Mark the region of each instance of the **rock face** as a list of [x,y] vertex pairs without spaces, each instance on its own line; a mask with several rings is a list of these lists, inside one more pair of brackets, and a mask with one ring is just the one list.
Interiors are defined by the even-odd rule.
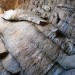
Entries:
[[[8,20],[15,21],[13,20],[18,21],[23,21],[21,20],[25,21],[28,20],[26,21],[30,21],[37,24],[34,24],[44,35],[56,43],[61,46],[61,48],[65,50],[66,49],[65,53],[66,52],[68,52],[66,53],[70,55],[75,54],[75,48],[74,44],[75,44],[73,41],[73,39],[69,38],[65,35],[65,31],[67,34],[69,32],[70,35],[69,29],[68,31],[69,25],[69,24],[63,21],[60,21],[58,24],[57,28],[55,28],[49,24],[50,25],[45,26],[43,25],[46,25],[47,21],[46,21],[41,18],[36,14],[32,14],[32,12],[25,12],[25,10],[16,10],[12,11],[14,10],[8,10],[10,11],[6,11],[3,16],[4,19],[10,21]],[[55,18],[54,21],[55,23]],[[44,26],[40,26],[41,25],[42,25]],[[67,33],[66,31],[67,29]],[[9,14],[10,13],[12,14]],[[40,25],[37,25],[38,24]]]
[[[58,45],[57,47],[57,45],[53,43],[48,39],[35,27],[31,24],[27,22],[12,22],[14,23],[9,22],[9,28],[8,25],[8,21],[7,24],[4,25],[6,25],[4,29],[6,28],[6,30],[3,30],[2,35],[3,35],[3,39],[9,52],[10,53],[15,57],[20,64],[22,69],[24,70],[27,75],[42,75],[42,74],[44,75],[51,67],[53,65],[52,60],[56,60],[57,56],[58,58],[57,54],[58,55],[60,51],[59,49],[60,49]],[[4,62],[4,66],[7,70],[11,71],[9,70],[13,70],[14,72],[14,68],[16,67],[15,65],[13,69],[11,64],[10,68],[9,66],[8,68],[9,65],[6,65]],[[7,59],[3,61],[8,63],[6,64],[10,63],[14,63],[14,64],[16,63],[11,60],[9,61],[11,62],[6,62],[9,60]],[[3,21],[5,22],[0,22],[2,23],[7,22]],[[7,39],[8,37],[8,41]]]
[[[19,11],[19,10],[16,10],[16,11],[15,10],[10,10],[5,12],[3,17],[5,20],[15,20],[15,21],[18,21],[19,20],[20,21],[20,20],[22,21],[25,20],[25,21],[33,22],[33,23],[39,24],[39,25],[46,25],[47,24],[47,21],[37,15],[34,12],[26,12],[27,11],[21,10]],[[21,13],[21,12],[23,12]],[[14,16],[12,17],[12,16]],[[11,14],[10,13],[11,13]],[[22,14],[22,15],[21,14]],[[21,15],[21,16],[20,15]]]
[[19,65],[15,59],[9,54],[7,57],[2,60],[3,67],[8,71],[14,74],[20,72],[21,69],[20,69]]
[[[75,70],[75,32],[74,34],[75,28],[75,1],[73,0],[0,0],[0,14],[1,12],[0,19],[0,60],[0,75],[73,75],[71,74],[75,75],[74,68]],[[16,9],[14,10],[10,10],[8,9]],[[5,13],[5,10],[9,10],[10,11],[6,11]],[[5,14],[2,14],[3,13]]]
[[6,49],[2,40],[1,39],[0,37],[0,59],[1,59],[7,56],[8,55],[8,51]]
[[58,74],[60,75],[75,75],[75,69],[71,69],[73,70],[66,71],[63,73]]

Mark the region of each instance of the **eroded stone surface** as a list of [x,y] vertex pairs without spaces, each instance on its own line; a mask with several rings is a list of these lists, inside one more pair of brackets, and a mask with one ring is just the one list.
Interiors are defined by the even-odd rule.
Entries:
[[[53,63],[52,64],[51,59],[55,59],[57,57],[59,49],[59,46],[55,46],[57,45],[53,43],[42,34],[41,35],[41,31],[40,33],[37,28],[34,27],[34,26],[27,22],[17,22],[13,24],[12,22],[12,27],[10,26],[6,28],[8,29],[4,30],[3,34],[5,43],[8,50],[14,57],[16,57],[17,60],[20,64],[23,70],[26,70],[27,75],[31,69],[32,70],[31,75],[36,75],[37,73],[36,73],[38,69],[38,74],[38,75],[42,73],[44,74],[52,67]],[[6,39],[8,38],[9,40]],[[35,69],[32,69],[33,68]]]
[[75,69],[70,70],[66,71],[65,71],[59,74],[60,75],[75,75]]
[[[27,23],[21,22],[9,22],[2,19],[0,19],[0,32],[2,33],[4,40],[6,46],[10,54],[11,53],[13,55],[20,64],[22,69],[24,70],[24,75],[26,74],[29,75],[44,75],[52,66],[55,62],[52,63],[51,61],[47,59],[49,57],[45,56],[47,54],[42,53],[40,50],[41,48],[45,49],[47,48],[44,48],[44,41],[43,43],[40,38],[43,38],[44,35],[46,39],[47,38],[48,38],[57,44],[63,49],[67,49],[67,54],[72,55],[73,55],[75,51],[75,47],[74,43],[75,39],[75,32],[74,34],[75,29],[74,14],[75,14],[74,9],[75,11],[75,2],[74,0],[70,1],[72,0],[20,0],[20,4],[19,5],[18,0],[13,1],[11,0],[10,1],[6,1],[6,3],[2,3],[2,5],[8,3],[8,5],[1,7],[6,7],[5,9],[13,8],[18,7],[19,9],[19,6],[22,2],[23,4],[21,8],[31,10],[29,11],[33,11],[39,14],[40,16],[41,17],[45,19],[49,24],[45,26],[41,26],[37,25],[39,23],[40,25],[40,21],[36,20],[35,22],[35,17],[32,21],[32,22],[36,23],[34,27],[34,23],[29,22],[32,24],[33,24],[33,27]],[[66,69],[70,69],[75,68],[74,60],[75,56],[67,56],[64,54],[63,56],[62,51],[60,55],[59,53],[58,60],[59,64],[63,66],[65,70]],[[38,28],[39,30],[37,31],[41,31],[41,34],[39,33],[40,35],[35,35],[37,34],[35,27]],[[53,46],[53,43],[50,42],[51,46],[55,47],[54,52],[57,49],[56,46]],[[55,26],[55,29],[50,30],[52,26]],[[39,49],[38,48],[38,42],[41,42],[39,46],[39,47],[42,47]],[[36,38],[35,36],[37,36],[37,38],[38,39],[40,39],[40,40],[36,40],[35,38]],[[45,46],[46,47],[49,47],[51,49],[48,45],[48,44],[45,44],[48,46]],[[62,36],[60,37],[59,35],[64,35],[64,37]],[[48,52],[50,56],[50,51],[48,51]],[[30,21],[31,18],[27,19]],[[56,70],[56,74],[58,71],[59,70]],[[70,72],[70,70],[68,74],[72,73]],[[23,16],[20,18],[23,20],[22,18]],[[61,34],[59,34],[60,32],[61,30]],[[30,38],[28,37],[26,36],[30,36]],[[42,36],[41,35],[43,33],[43,36]],[[43,40],[46,41],[44,38]],[[49,42],[45,42],[45,43],[48,43]],[[11,5],[9,4],[12,3]],[[22,24],[24,25],[19,25]],[[16,6],[15,4],[16,2]],[[37,19],[39,19],[38,17]],[[6,25],[7,23],[7,27]],[[33,32],[34,34],[32,34]],[[51,55],[50,57],[52,57]],[[66,72],[65,74],[67,74]],[[24,26],[25,25],[27,26]],[[74,72],[73,73],[74,75]]]
[[[7,11],[4,13],[4,14],[3,18],[7,20],[23,20],[32,22],[40,25],[44,25],[47,24],[47,21],[40,17],[36,14],[33,12],[26,12],[23,10],[19,10],[22,12],[20,12],[16,10],[17,11],[11,10]],[[23,15],[20,15],[21,14]],[[19,15],[21,16],[18,16]]]
[[[60,63],[64,68],[65,69],[74,69],[75,67],[75,55],[71,55],[73,56],[69,56],[63,57],[63,59],[59,61],[59,65]],[[69,61],[69,59],[70,59],[70,60]]]
[[0,59],[2,59],[8,55],[8,51],[7,51],[3,42],[1,38],[0,39]]
[[20,72],[20,70],[21,70],[17,61],[10,55],[7,56],[7,57],[2,60],[3,67],[8,71],[14,74]]

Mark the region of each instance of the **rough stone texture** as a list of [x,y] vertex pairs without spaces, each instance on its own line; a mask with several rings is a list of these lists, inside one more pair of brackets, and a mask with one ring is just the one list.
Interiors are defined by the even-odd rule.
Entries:
[[[46,26],[44,26],[36,25],[37,24],[41,24],[38,22],[41,22],[41,20],[43,25],[45,24],[43,24],[45,21],[44,20],[42,21],[42,19],[40,19],[39,15],[37,19],[37,15],[36,14],[32,15],[34,14],[29,14],[33,12],[27,13],[27,17],[25,11],[23,10],[16,10],[12,11],[14,10],[8,10],[10,11],[6,11],[6,12],[3,16],[4,19],[9,20],[13,20],[17,21],[18,20],[19,21],[24,20],[22,21],[26,21],[27,18],[28,22],[30,20],[35,23],[36,23],[35,25],[44,35],[53,41],[57,44],[61,46],[62,50],[63,48],[67,54],[71,55],[75,54],[75,48],[74,44],[75,44],[73,41],[70,41],[72,40],[67,37],[66,36],[67,33],[67,36],[70,36],[70,33],[71,29],[69,28],[71,28],[69,24],[63,21],[62,20],[58,23],[57,28],[55,28],[50,24]],[[56,18],[59,18],[56,16],[57,15],[56,13],[55,18],[56,17],[53,21],[55,21],[53,22],[57,24],[57,22]],[[13,13],[9,15],[8,13],[12,12],[10,13]],[[32,19],[29,19],[30,15]],[[72,35],[74,31],[75,30],[73,30]],[[51,18],[53,19],[52,16]],[[35,20],[36,17],[36,22]]]
[[[3,18],[7,20],[18,20],[16,21],[20,20],[18,21],[22,20],[20,21],[24,20],[28,21],[41,25],[46,25],[47,23],[47,21],[42,18],[35,13],[33,12],[26,12],[22,10],[21,11],[20,13],[19,10],[13,11],[15,10],[8,10],[10,11],[6,11],[4,14]],[[19,15],[22,14],[21,16],[17,16]],[[21,12],[22,12],[23,13],[21,13]],[[10,13],[11,13],[11,14],[10,15]],[[23,15],[23,14],[24,14],[25,15]],[[13,17],[12,18],[12,16],[13,16]],[[24,18],[23,19],[23,17],[24,17]]]
[[1,59],[0,62],[0,75],[12,75],[10,73],[6,71],[3,65]]
[[2,60],[3,67],[8,71],[11,73],[15,74],[16,73],[20,72],[21,69],[20,69],[19,65],[15,59],[10,55],[7,56],[7,57]]
[[[63,58],[63,59],[59,61],[59,64],[63,65],[64,69],[69,69],[67,68],[74,69],[75,67],[75,55],[70,56],[64,57]],[[70,59],[70,60],[69,61],[69,59]],[[71,68],[71,66],[72,66],[72,67]]]
[[[69,58],[71,58],[71,55],[70,57],[65,55],[65,54],[60,53],[59,46],[58,46],[52,42],[51,41],[51,40],[46,38],[36,27],[28,22],[9,22],[2,19],[1,22],[1,31],[3,39],[8,50],[17,60],[20,64],[23,70],[25,70],[25,73],[28,75],[40,75],[38,74],[42,75],[43,73],[43,75],[51,68],[54,63],[50,62],[53,60],[56,61],[66,69],[70,69],[75,67],[73,66],[75,65],[74,62],[67,62],[67,60],[69,61],[73,61]],[[67,66],[68,63],[69,65],[69,67],[65,67]],[[61,64],[62,59],[63,61]],[[58,52],[59,54],[59,55],[58,57]],[[66,59],[66,60],[64,59],[65,57]],[[75,60],[74,57],[73,60]],[[5,29],[4,27],[5,25]],[[73,65],[71,65],[72,63]],[[39,73],[36,73],[37,72]]]
[[58,75],[75,75],[75,69],[71,69],[73,70],[69,70],[61,73]]
[[[55,64],[55,60],[52,61],[52,57],[55,57],[53,58],[57,57],[58,55],[58,58],[56,58],[56,63],[57,61],[65,70],[65,71],[69,69],[75,69],[75,36],[75,21],[74,23],[75,15],[75,1],[73,0],[14,0],[0,0],[0,7],[1,5],[2,9],[0,9],[1,13],[3,13],[4,8],[5,10],[19,8],[32,12],[39,14],[40,18],[43,18],[43,20],[47,21],[48,25],[44,26],[38,25],[31,22],[26,21],[24,22],[9,22],[4,20],[0,18],[0,32],[2,37],[0,38],[3,38],[3,42],[5,42],[5,45],[7,49],[17,61],[19,64],[20,62],[20,67],[21,67],[24,74],[25,75],[45,75],[49,70],[49,74],[53,73],[52,74],[54,75],[59,73],[60,72],[60,68],[58,66],[55,72],[55,69],[52,69],[52,66],[55,67],[54,62]],[[58,50],[57,45],[61,46],[61,47],[63,50]],[[64,74],[69,74],[72,72],[70,71],[66,71],[68,72],[64,72]],[[63,51],[66,53],[65,55],[63,52]],[[23,20],[22,18],[23,16],[20,18]],[[20,13],[19,17],[21,15]],[[19,75],[21,73],[17,74]],[[69,56],[66,55],[68,54]],[[14,17],[13,15],[12,17]],[[31,19],[30,17],[29,19]],[[48,52],[47,50],[48,48]],[[22,73],[21,75],[23,75]],[[8,17],[9,19],[9,16]],[[60,54],[57,54],[58,53]],[[73,73],[74,75],[74,72]]]
[[3,71],[4,69],[4,68],[1,61],[0,62],[0,71]]
[[7,51],[3,42],[0,37],[0,59],[1,59],[7,56],[8,55],[8,51]]
[[59,75],[61,72],[65,71],[60,65],[56,63],[47,73],[46,75]]
[[5,70],[3,70],[0,75],[11,75],[11,73]]
[[[25,72],[29,75],[29,74],[34,75],[44,74],[50,69],[53,64],[51,61],[52,60],[56,59],[59,51],[59,46],[58,46],[50,41],[50,40],[45,37],[42,33],[38,31],[38,29],[29,23],[27,22],[12,22],[14,23],[9,22],[9,23],[7,21],[7,24],[4,25],[7,25],[7,26],[4,27],[7,29],[3,30],[2,34],[3,34],[4,41],[8,50],[17,60],[20,64],[23,70],[25,70]],[[38,70],[38,74],[36,73]],[[4,22],[6,23],[4,20],[3,24]],[[8,25],[8,24],[9,24],[9,28]],[[13,25],[10,25],[11,24]]]

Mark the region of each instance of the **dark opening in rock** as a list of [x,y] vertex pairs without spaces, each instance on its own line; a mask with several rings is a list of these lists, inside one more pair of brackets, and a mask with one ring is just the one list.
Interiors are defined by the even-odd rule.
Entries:
[[0,59],[1,59],[5,58],[8,54],[8,52],[4,52],[0,54]]
[[61,31],[59,30],[57,30],[56,33],[56,37],[65,37]]

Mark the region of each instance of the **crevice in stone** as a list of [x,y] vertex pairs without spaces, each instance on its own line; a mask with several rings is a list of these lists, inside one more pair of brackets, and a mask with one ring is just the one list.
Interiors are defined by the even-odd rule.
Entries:
[[61,31],[59,30],[57,30],[56,33],[56,37],[61,37],[59,38],[64,37],[65,37]]

